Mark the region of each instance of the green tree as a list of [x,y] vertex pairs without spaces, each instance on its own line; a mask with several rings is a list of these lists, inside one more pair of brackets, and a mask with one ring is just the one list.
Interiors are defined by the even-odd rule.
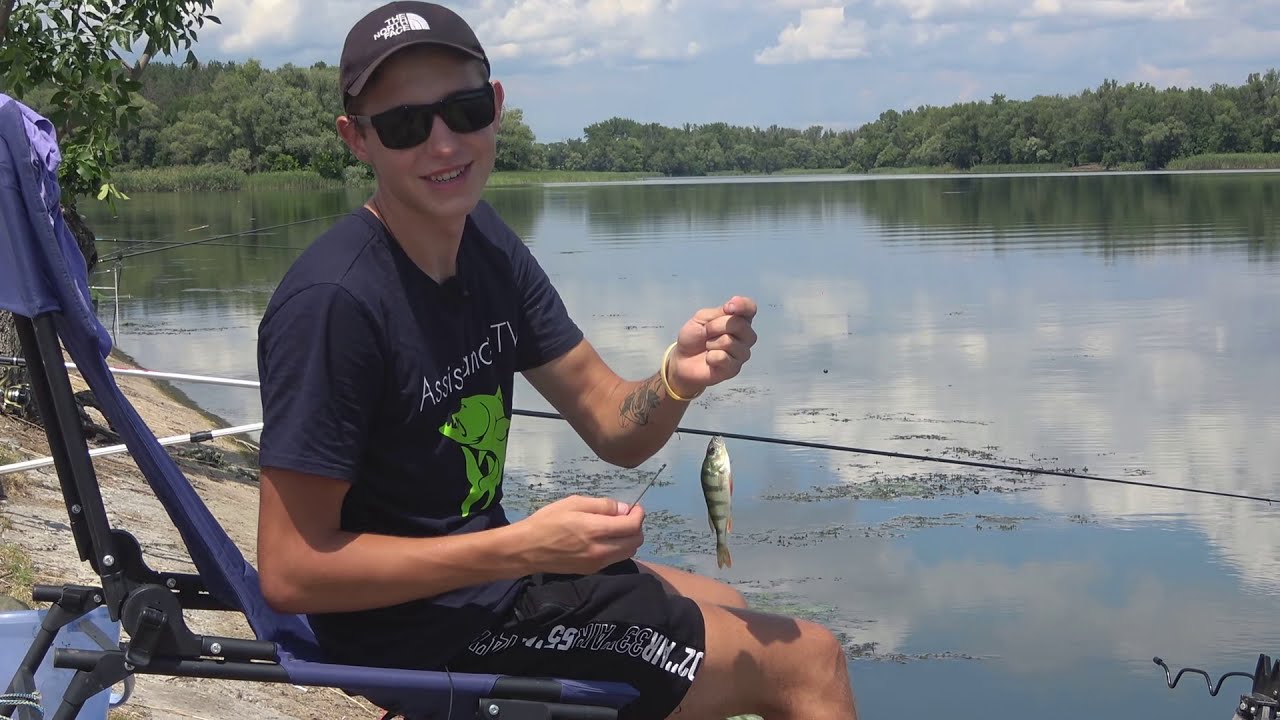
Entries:
[[[185,64],[197,63],[191,47],[205,21],[220,22],[215,16],[207,14],[214,0],[132,0],[123,3],[106,0],[0,0],[0,81],[5,93],[43,113],[56,127],[62,159],[59,174],[63,214],[90,270],[97,264],[95,238],[76,209],[78,199],[87,195],[109,201],[118,195],[111,183],[111,169],[116,162],[124,130],[141,116],[140,79],[152,59],[186,50]],[[9,318],[0,321],[0,354],[15,350]],[[53,93],[38,105],[27,100],[48,91]],[[132,61],[125,58],[141,46],[141,50]]]
[[511,170],[529,170],[543,168],[545,151],[537,144],[534,131],[525,123],[522,110],[517,108],[506,108],[503,112],[497,137],[495,168],[500,171]]
[[[1043,95],[1016,101],[998,93],[983,101],[885,111],[875,120],[854,130],[837,131],[816,125],[803,128],[738,126],[723,122],[666,126],[617,116],[586,126],[581,137],[540,144],[520,111],[511,108],[498,138],[498,170],[633,170],[679,176],[727,171],[772,172],[785,168],[871,170],[915,165],[948,166],[960,169],[1011,163],[1041,163],[1062,166],[1136,164],[1161,168],[1176,158],[1202,153],[1265,152],[1280,149],[1280,73],[1253,73],[1242,86],[1158,90],[1148,84],[1105,82],[1073,95]],[[341,111],[335,91],[336,69],[323,63],[266,70],[257,60],[188,66],[154,63],[141,89],[145,106],[122,140],[121,160],[136,168],[191,163],[220,163],[251,172],[298,167],[331,178],[355,179],[363,171],[333,132],[333,117]]]

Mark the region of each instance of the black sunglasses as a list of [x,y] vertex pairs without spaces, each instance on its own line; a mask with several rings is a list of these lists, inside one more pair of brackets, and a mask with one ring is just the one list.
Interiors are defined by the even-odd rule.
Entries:
[[496,100],[493,85],[487,84],[481,88],[462,91],[446,97],[435,103],[415,105],[401,105],[374,115],[348,115],[353,119],[369,121],[384,146],[390,149],[406,149],[414,147],[426,141],[430,135],[434,116],[438,114],[450,129],[458,133],[471,133],[489,126],[494,122],[496,114]]

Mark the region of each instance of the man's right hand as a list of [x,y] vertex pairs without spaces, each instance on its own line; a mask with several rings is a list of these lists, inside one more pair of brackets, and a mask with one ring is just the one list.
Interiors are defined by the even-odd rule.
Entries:
[[573,495],[545,506],[518,523],[524,526],[526,547],[523,553],[530,563],[530,572],[589,574],[624,559],[631,558],[643,543],[644,507],[629,508],[628,504],[609,498],[596,498]]

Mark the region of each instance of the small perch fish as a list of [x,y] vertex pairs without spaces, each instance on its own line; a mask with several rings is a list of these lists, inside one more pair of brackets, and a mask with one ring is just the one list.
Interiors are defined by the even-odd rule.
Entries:
[[732,567],[731,555],[727,543],[727,537],[732,529],[732,504],[733,482],[729,456],[723,440],[720,436],[713,436],[708,445],[701,471],[701,483],[708,510],[709,523],[716,535],[717,567]]

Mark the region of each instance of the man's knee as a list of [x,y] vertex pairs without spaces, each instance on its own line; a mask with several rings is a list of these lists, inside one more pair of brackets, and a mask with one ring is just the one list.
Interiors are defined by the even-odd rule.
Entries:
[[725,607],[745,609],[749,607],[744,595],[736,589],[727,585],[720,585],[721,597],[719,603]]
[[[846,652],[843,642],[829,628],[813,622],[800,620],[802,635],[808,639],[808,653],[813,661],[807,665],[809,678],[820,685],[828,682],[849,683],[848,666]],[[828,668],[832,674],[828,676],[812,672],[817,668]]]
[[851,691],[843,646],[838,637],[823,625],[807,620],[777,614],[703,604],[707,638],[706,663],[684,703],[685,714],[700,717],[725,717],[742,714],[806,717],[807,712],[817,710],[822,718],[830,717],[831,709],[843,714]]
[[819,634],[818,647],[820,658],[829,658],[835,668],[843,673],[847,671],[846,649],[843,643],[835,633],[825,626],[817,625],[814,632]]

